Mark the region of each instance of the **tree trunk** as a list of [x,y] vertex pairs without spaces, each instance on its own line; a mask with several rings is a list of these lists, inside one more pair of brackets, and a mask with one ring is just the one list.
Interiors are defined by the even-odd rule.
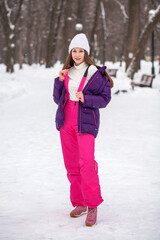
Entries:
[[6,67],[6,71],[11,73],[14,72],[14,68],[13,53],[14,41],[13,43],[14,35],[14,27],[13,25],[11,29],[11,24],[9,24],[9,20],[7,14],[8,13],[6,7],[5,3],[4,2],[0,2],[0,13],[1,19],[4,35],[5,35],[7,51],[6,52],[6,63],[5,61]]
[[63,28],[62,33],[63,37],[62,42],[62,62],[64,63],[68,54],[68,49],[70,41],[75,34],[76,32],[75,25],[77,20],[76,15],[77,17],[78,4],[77,6],[78,2],[77,1],[67,0],[64,4],[64,9],[63,24]]
[[107,33],[106,24],[106,20],[105,13],[104,2],[105,1],[101,0],[100,4],[101,6],[102,23],[103,28],[102,32],[103,30],[103,45],[102,52],[103,50],[102,59],[103,65],[105,65],[106,57],[106,47],[107,35],[106,31]]
[[96,55],[98,55],[97,51],[98,45],[98,41],[97,36],[95,32],[95,31],[97,27],[99,15],[98,14],[100,5],[99,4],[99,0],[97,0],[96,3],[95,12],[93,16],[94,16],[94,21],[92,26],[91,37],[90,45],[91,47],[90,51],[91,59],[92,57],[93,61],[96,61],[98,56]]
[[[46,63],[46,68],[53,66],[53,56],[55,49],[57,38],[59,27],[60,20],[61,16],[61,11],[63,3],[63,0],[58,0],[60,1],[54,0],[53,1],[52,10],[51,15],[50,26],[48,38],[47,50]],[[56,12],[55,10],[56,7]]]
[[23,17],[20,17],[20,21],[19,30],[20,28],[19,37],[19,68],[22,69],[23,68],[22,63],[23,65],[23,36],[22,25]]
[[27,48],[26,46],[27,50],[27,62],[30,66],[32,63],[32,48],[31,50],[32,46],[32,36],[31,38],[32,30],[33,20],[31,8],[32,8],[32,0],[29,0],[28,4],[28,8],[27,10],[28,14],[27,29]]
[[15,25],[20,15],[21,7],[23,0],[20,0],[18,5],[18,9],[15,16],[15,20],[13,21],[12,22],[11,16],[13,9],[14,11],[14,5],[11,10],[8,4],[8,2],[7,0],[5,1],[0,1],[0,15],[2,23],[3,30],[6,40],[7,51],[6,52],[6,63],[5,61],[6,67],[6,71],[11,73],[14,72],[14,58],[15,40]]
[[126,52],[125,56],[126,66],[126,71],[130,63],[132,58],[135,51],[136,46],[138,41],[139,31],[139,25],[140,21],[139,17],[140,11],[140,1],[138,0],[128,0],[129,12],[129,17],[128,28],[126,42]]

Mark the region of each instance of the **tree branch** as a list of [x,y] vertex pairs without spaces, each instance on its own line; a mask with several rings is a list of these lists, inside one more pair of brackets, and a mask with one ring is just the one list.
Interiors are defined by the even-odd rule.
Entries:
[[120,7],[121,10],[125,20],[129,18],[125,10],[124,4],[123,6],[118,0],[114,0]]

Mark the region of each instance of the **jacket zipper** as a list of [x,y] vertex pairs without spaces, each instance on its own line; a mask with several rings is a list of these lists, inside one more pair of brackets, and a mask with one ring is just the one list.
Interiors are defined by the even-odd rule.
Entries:
[[81,109],[80,102],[77,104],[79,104],[78,107],[78,132],[81,133]]
[[[78,132],[81,133],[81,105],[79,101],[78,111],[78,115],[79,115],[78,119],[79,121],[78,128]],[[83,90],[82,91],[83,95],[84,93],[87,89],[91,83],[95,78],[98,73],[98,69],[97,72],[91,81],[87,83],[87,84]],[[97,124],[95,120],[95,122],[97,128]],[[95,119],[95,114],[94,117]]]

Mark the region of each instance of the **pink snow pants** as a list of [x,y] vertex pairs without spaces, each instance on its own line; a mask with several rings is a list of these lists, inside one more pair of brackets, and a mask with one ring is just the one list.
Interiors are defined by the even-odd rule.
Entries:
[[60,129],[60,135],[63,155],[65,167],[67,171],[67,176],[70,182],[70,199],[73,206],[87,206],[92,208],[96,207],[103,202],[101,195],[100,184],[99,186],[98,167],[96,160],[95,162],[94,155],[95,138],[93,135],[86,133],[78,133],[78,101],[74,101],[68,100],[64,109],[64,125]]

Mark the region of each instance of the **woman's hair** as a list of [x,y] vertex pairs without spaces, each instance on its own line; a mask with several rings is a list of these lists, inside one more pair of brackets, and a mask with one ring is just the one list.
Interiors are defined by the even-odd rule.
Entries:
[[[62,69],[62,70],[67,69],[73,66],[74,66],[74,61],[73,61],[71,53],[70,53],[66,59],[66,60]],[[87,65],[93,65],[97,67],[97,69],[101,68],[100,66],[96,65],[93,61],[89,56],[87,52],[88,51],[83,50],[85,51],[84,60]],[[107,71],[105,69],[105,74],[109,80],[111,85],[111,89],[112,88],[114,84],[113,85],[113,81],[112,79],[109,75]]]

